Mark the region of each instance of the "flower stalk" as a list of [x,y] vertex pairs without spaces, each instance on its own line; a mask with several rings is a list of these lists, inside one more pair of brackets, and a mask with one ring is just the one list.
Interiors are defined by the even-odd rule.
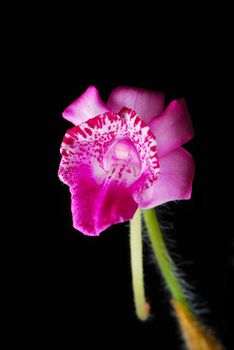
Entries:
[[143,321],[147,320],[149,313],[150,308],[148,303],[146,302],[144,286],[143,261],[142,233],[142,222],[141,211],[142,210],[138,209],[135,214],[133,218],[130,222],[130,247],[131,259],[132,281],[135,307],[138,318]]
[[175,266],[169,254],[161,232],[156,213],[154,209],[143,210],[143,215],[150,239],[154,253],[156,259],[161,272],[167,286],[173,298],[181,304],[188,310],[192,312],[189,305],[187,301],[180,281],[177,275]]
[[187,301],[185,294],[178,276],[177,277],[176,268],[170,256],[163,238],[158,221],[156,213],[154,209],[143,210],[143,215],[156,259],[165,282],[172,297],[171,303],[180,326],[182,336],[188,349],[191,350],[222,350],[224,349],[209,329],[201,324],[201,323],[197,318]]

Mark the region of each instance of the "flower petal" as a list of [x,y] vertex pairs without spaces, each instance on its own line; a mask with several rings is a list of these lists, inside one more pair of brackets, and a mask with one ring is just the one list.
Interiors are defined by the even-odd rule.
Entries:
[[[69,185],[72,196],[72,206],[73,224],[75,228],[88,235],[97,235],[109,226],[116,223],[128,220],[132,218],[137,208],[137,203],[133,200],[130,186],[132,182],[131,173],[123,179],[126,181],[121,181],[125,167],[120,164],[109,164],[104,161],[105,155],[109,148],[118,137],[126,134],[126,125],[123,118],[113,113],[109,112],[91,119],[67,131],[62,144],[61,149],[62,159],[60,164],[59,173],[60,180]],[[113,167],[108,168],[109,165]]]
[[65,110],[62,115],[67,120],[71,122],[75,125],[79,125],[79,124],[88,120],[96,116],[104,113],[108,111],[107,107],[106,106],[101,99],[99,95],[98,91],[94,86],[90,86],[85,92],[68,107]]
[[165,98],[163,93],[157,92],[152,91],[139,88],[127,87],[118,87],[114,89],[108,99],[107,106],[112,112],[118,113],[122,109],[120,108],[126,107],[134,110],[145,123],[149,123],[152,118],[158,115],[163,111]]
[[134,198],[143,190],[150,187],[154,184],[158,177],[159,168],[159,164],[157,154],[157,146],[155,137],[148,126],[141,120],[136,112],[128,108],[123,107],[119,114],[122,117],[126,124],[127,130],[127,134],[130,139],[133,143],[137,151],[140,158],[141,167],[141,171],[140,175],[134,184]]
[[67,131],[61,147],[62,158],[59,170],[59,179],[69,186],[72,196],[72,210],[74,227],[89,235],[97,235],[110,225],[131,219],[138,207],[134,197],[144,189],[149,188],[156,181],[159,168],[156,152],[156,139],[150,130],[134,111],[123,109],[119,115],[109,112],[91,119]]
[[194,175],[194,162],[192,157],[184,148],[179,148],[160,159],[160,172],[158,176],[158,179],[152,187],[143,192],[141,196],[136,200],[141,208],[149,208],[163,204],[170,201],[186,199],[190,199],[191,195],[192,187],[192,183]]
[[172,101],[166,109],[162,113],[160,116],[156,117],[150,122],[149,126],[152,131],[156,136],[158,147],[158,156],[161,157],[178,148],[194,137],[194,131],[188,110],[184,99],[181,99]]
[[73,226],[80,231],[87,235],[98,235],[108,227],[113,224],[131,220],[138,206],[132,197],[131,189],[125,184],[116,180],[108,181],[103,180],[103,183],[98,183],[96,178],[94,176],[92,168],[88,166],[82,166],[77,169],[77,178],[76,185],[71,187],[70,189],[72,196],[72,204]]

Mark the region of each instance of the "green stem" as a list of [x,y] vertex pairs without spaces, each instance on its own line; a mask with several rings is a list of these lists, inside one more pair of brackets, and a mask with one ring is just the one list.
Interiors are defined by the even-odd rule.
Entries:
[[169,254],[161,232],[159,224],[157,218],[155,209],[148,209],[143,211],[144,218],[149,235],[155,256],[159,266],[160,270],[168,288],[173,298],[184,306],[188,311],[192,312],[190,307],[187,302],[181,283],[176,273],[175,266]]
[[148,318],[149,314],[149,306],[146,301],[145,296],[144,286],[143,265],[142,239],[142,227],[141,216],[141,212],[138,208],[133,218],[130,222],[130,245],[131,259],[132,279],[135,307],[137,316],[140,320],[144,321]]

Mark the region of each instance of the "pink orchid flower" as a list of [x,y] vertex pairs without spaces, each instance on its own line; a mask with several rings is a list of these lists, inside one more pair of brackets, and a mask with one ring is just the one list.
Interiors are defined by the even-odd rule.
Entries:
[[190,198],[194,171],[194,164],[192,156],[181,146],[187,142],[195,135],[190,118],[184,99],[173,100],[164,111],[164,94],[148,90],[128,87],[117,87],[111,94],[106,105],[102,101],[96,88],[91,86],[63,112],[63,117],[73,123],[74,127],[68,130],[64,137],[61,147],[62,158],[59,169],[59,179],[70,187],[72,207],[73,227],[87,235],[97,235],[111,225],[132,219],[137,208],[151,208],[170,201]]

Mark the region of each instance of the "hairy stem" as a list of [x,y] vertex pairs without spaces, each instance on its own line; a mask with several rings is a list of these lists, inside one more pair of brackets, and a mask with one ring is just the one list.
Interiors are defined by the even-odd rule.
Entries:
[[165,282],[173,298],[184,306],[188,311],[192,312],[188,304],[180,281],[176,273],[175,266],[169,254],[165,243],[163,237],[158,221],[155,209],[146,209],[148,210],[143,210],[143,214],[146,225],[149,235],[154,253],[156,259]]

